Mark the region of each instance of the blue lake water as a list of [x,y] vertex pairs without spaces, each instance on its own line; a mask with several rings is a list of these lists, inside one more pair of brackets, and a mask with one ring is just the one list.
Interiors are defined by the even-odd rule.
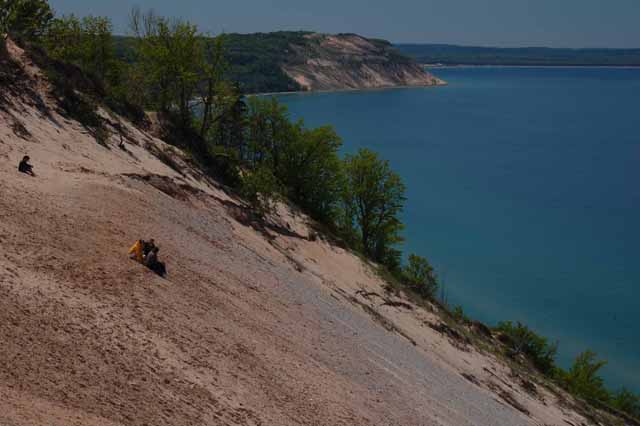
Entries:
[[640,195],[640,69],[566,68],[444,68],[434,72],[449,83],[447,87],[281,96],[295,118],[304,118],[308,126],[333,124],[344,139],[344,152],[352,152],[363,146],[376,150],[401,174],[409,190],[404,219],[407,226],[405,250],[428,256],[445,282],[449,302],[462,305],[471,316],[492,324],[505,319],[520,320],[541,334],[560,341],[559,363],[566,368],[577,354],[588,347],[610,362],[602,372],[609,385],[640,391]]

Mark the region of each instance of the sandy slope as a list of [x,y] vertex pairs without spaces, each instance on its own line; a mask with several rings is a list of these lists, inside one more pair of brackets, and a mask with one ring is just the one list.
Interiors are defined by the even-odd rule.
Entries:
[[[449,426],[582,425],[593,424],[558,403],[558,397],[539,386],[530,394],[521,387],[522,379],[493,357],[433,330],[428,324],[439,324],[437,316],[386,294],[373,269],[358,258],[322,240],[310,241],[306,218],[283,207],[270,228],[259,230],[245,224],[242,203],[193,171],[181,175],[158,160],[153,152],[174,152],[162,142],[129,126],[128,151],[98,145],[80,125],[49,109],[44,113],[36,108],[32,98],[12,95],[0,115],[0,425],[445,425]],[[163,280],[126,257],[127,247],[137,238],[155,237],[168,264],[169,278]],[[16,172],[17,161],[28,152],[39,176],[32,178]],[[189,170],[175,152],[176,161]]]
[[383,46],[365,38],[354,34],[329,35],[323,34],[310,34],[306,36],[308,43],[304,45],[292,45],[290,54],[292,58],[282,68],[285,73],[307,91],[324,91],[370,89],[405,87],[423,87],[447,84],[424,70],[424,68],[412,60],[398,58],[392,51],[391,46]]

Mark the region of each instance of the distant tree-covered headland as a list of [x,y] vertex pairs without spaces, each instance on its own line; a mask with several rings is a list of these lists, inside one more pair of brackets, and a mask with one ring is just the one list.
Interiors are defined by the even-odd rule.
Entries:
[[[301,90],[300,85],[282,71],[282,65],[290,61],[290,46],[294,44],[303,45],[305,32],[275,32],[273,33],[258,33],[249,35],[229,34],[224,34],[226,58],[230,65],[229,73],[232,79],[237,82],[243,93],[257,93],[288,92]],[[114,36],[114,42],[118,57],[130,63],[135,60],[135,38],[128,36]]]
[[526,66],[640,66],[640,49],[621,49],[591,48],[579,49],[534,47],[512,48],[480,47],[450,45],[446,44],[398,44],[394,46],[402,53],[411,57],[422,64],[465,65],[503,65]]
[[[425,71],[414,60],[398,51],[388,41],[366,38],[353,34],[322,34],[302,31],[290,32],[282,32],[223,35],[230,76],[238,85],[243,94],[303,91],[355,89],[407,86],[426,86],[443,83]],[[129,63],[135,62],[135,38],[130,36],[115,36],[114,41],[117,57]],[[205,42],[214,38],[202,35]],[[375,71],[376,78],[372,78],[371,69]]]

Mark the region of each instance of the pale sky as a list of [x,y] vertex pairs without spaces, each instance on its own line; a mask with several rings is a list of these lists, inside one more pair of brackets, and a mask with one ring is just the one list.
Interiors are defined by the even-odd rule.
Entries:
[[198,25],[201,31],[215,34],[223,31],[244,33],[283,30],[307,30],[332,33],[346,32],[387,39],[393,42],[414,42],[496,46],[600,47],[629,47],[640,48],[640,0],[396,0],[390,1],[372,0],[156,0],[49,0],[58,14],[95,15],[110,16],[118,33],[126,32],[128,11],[136,4],[144,9],[152,8],[160,15],[184,18]]

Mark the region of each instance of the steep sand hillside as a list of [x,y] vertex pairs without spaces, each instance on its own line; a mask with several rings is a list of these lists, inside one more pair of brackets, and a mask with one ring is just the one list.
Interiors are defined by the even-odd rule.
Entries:
[[378,40],[370,40],[360,36],[351,34],[336,35],[310,34],[305,36],[306,44],[291,44],[292,57],[283,67],[284,72],[306,90],[313,91],[384,88],[411,86],[415,87],[441,85],[446,83],[427,72],[414,61],[396,52],[389,43]]
[[[128,124],[125,151],[113,139],[101,147],[80,124],[61,115],[47,93],[48,83],[21,51],[12,45],[11,53],[21,64],[22,80],[0,89],[0,426],[233,425],[308,425],[577,426],[598,424],[574,412],[571,399],[559,392],[552,392],[465,341],[440,323],[436,314],[387,293],[371,265],[320,238],[311,238],[308,218],[285,207],[264,227],[248,224],[242,201],[197,173],[178,151]],[[163,280],[125,256],[134,239],[152,237],[159,243],[170,274]],[[15,167],[24,154],[30,154],[38,177],[19,174]],[[174,169],[158,160],[172,156]]]

